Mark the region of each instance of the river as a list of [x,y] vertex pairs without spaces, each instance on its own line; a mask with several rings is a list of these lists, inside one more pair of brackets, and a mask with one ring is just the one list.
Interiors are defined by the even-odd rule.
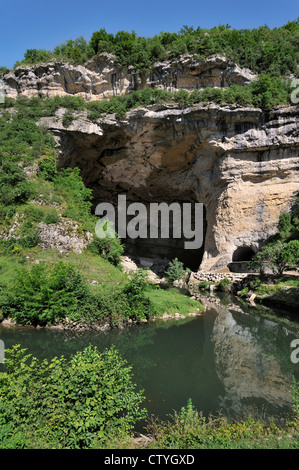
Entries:
[[100,351],[113,344],[133,368],[134,380],[138,387],[144,389],[146,400],[144,404],[149,413],[164,418],[175,410],[179,410],[191,398],[194,406],[206,416],[211,415],[218,416],[219,412],[230,419],[241,419],[250,415],[264,419],[270,417],[279,422],[292,408],[291,384],[293,375],[299,380],[299,364],[294,364],[291,360],[291,341],[299,337],[298,326],[291,322],[285,323],[275,319],[262,317],[253,310],[239,304],[230,304],[223,298],[224,303],[212,304],[208,302],[206,310],[202,316],[180,320],[161,320],[131,327],[104,332],[87,331],[81,332],[25,327],[11,327],[0,325],[0,337],[4,342],[6,349],[17,343],[37,357],[46,358],[63,355],[67,357],[90,344],[97,346]]

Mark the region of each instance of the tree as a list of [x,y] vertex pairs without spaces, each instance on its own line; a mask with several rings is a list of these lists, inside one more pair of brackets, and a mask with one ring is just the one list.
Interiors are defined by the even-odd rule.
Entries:
[[171,261],[170,262],[168,268],[165,272],[166,278],[169,283],[173,283],[175,281],[185,280],[188,274],[189,270],[190,269],[185,269],[183,263],[176,258]]
[[294,229],[294,225],[293,227],[292,222],[291,214],[283,212],[280,215],[279,219],[278,228],[278,234],[282,240],[284,240],[288,238],[291,234]]
[[299,265],[299,240],[292,240],[284,246],[282,252],[281,257],[288,267],[293,268]]
[[297,240],[292,241],[286,244],[279,240],[267,244],[258,252],[254,258],[249,264],[250,268],[258,269],[261,275],[265,274],[267,270],[271,270],[274,274],[279,276],[283,274],[287,267],[294,267],[298,265],[299,255],[299,241]]

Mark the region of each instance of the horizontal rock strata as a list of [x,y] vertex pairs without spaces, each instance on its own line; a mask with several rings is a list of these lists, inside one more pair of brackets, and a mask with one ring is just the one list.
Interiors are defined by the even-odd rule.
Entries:
[[63,111],[53,118],[43,118],[40,124],[48,126],[55,136],[59,151],[59,166],[79,167],[86,184],[94,190],[95,204],[102,202],[111,202],[116,205],[118,194],[126,195],[128,203],[139,201],[148,206],[151,202],[180,202],[198,202],[204,204],[204,243],[201,251],[183,250],[181,240],[145,240],[140,246],[135,242],[135,256],[173,258],[179,255],[185,256],[186,263],[194,271],[199,268],[203,271],[218,270],[228,266],[234,259],[234,255],[238,249],[251,250],[253,254],[260,248],[265,240],[276,232],[280,211],[289,211],[299,191],[298,126],[299,111],[297,107],[280,108],[265,114],[261,109],[221,106],[211,104],[182,109],[171,106],[153,106],[132,110],[121,123],[110,116],[95,123],[89,122],[85,114],[78,115],[71,126],[65,128],[62,123]]
[[103,53],[82,65],[74,65],[62,62],[43,63],[30,66],[20,66],[3,77],[5,96],[14,98],[21,94],[28,97],[45,96],[49,97],[70,95],[82,97],[87,100],[102,100],[150,87],[172,91],[182,89],[190,91],[207,87],[225,87],[235,84],[243,85],[256,79],[255,75],[248,69],[242,69],[224,57],[216,55],[203,60],[198,60],[192,55],[181,56],[179,60],[168,61],[154,64],[150,70],[141,73],[137,72],[131,66],[127,71],[118,63],[115,56]]

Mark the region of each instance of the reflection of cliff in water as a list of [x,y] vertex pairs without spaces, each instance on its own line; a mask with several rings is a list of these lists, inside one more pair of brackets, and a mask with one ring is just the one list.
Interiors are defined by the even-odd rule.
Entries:
[[[212,310],[216,314],[212,332],[211,339],[214,346],[214,355],[216,372],[224,387],[225,394],[219,397],[219,409],[225,415],[235,419],[241,419],[250,415],[262,418],[268,415],[283,415],[291,411],[292,403],[291,389],[292,375],[292,365],[290,359],[290,349],[286,350],[286,346],[290,347],[291,339],[287,340],[283,325],[258,316],[246,315],[239,307],[227,308],[214,304]],[[264,409],[264,416],[261,415],[260,409]],[[258,406],[259,412],[255,413]]]

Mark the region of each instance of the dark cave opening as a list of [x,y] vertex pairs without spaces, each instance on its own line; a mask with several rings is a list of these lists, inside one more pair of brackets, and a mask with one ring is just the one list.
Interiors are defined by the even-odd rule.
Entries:
[[[156,258],[165,259],[170,261],[176,258],[183,263],[185,268],[188,268],[193,271],[197,271],[201,264],[204,252],[204,243],[207,229],[206,214],[206,208],[203,206],[201,225],[200,227],[198,221],[195,217],[194,203],[189,203],[191,207],[191,214],[192,218],[190,227],[194,233],[194,238],[184,237],[183,214],[181,222],[181,237],[174,236],[173,220],[170,212],[169,225],[169,238],[162,238],[163,220],[159,219],[158,236],[154,238],[150,236],[150,225],[151,221],[147,219],[148,236],[145,238],[138,237],[133,239],[129,237],[122,240],[125,247],[125,254],[134,258]],[[193,249],[185,246],[191,241],[196,245],[195,241],[202,238],[202,242],[200,246]],[[133,217],[128,217],[128,220],[132,220]],[[180,205],[182,208],[182,201]]]
[[245,246],[241,246],[243,247],[239,247],[234,251],[233,256],[233,262],[246,262],[251,261],[255,253],[252,248]]

